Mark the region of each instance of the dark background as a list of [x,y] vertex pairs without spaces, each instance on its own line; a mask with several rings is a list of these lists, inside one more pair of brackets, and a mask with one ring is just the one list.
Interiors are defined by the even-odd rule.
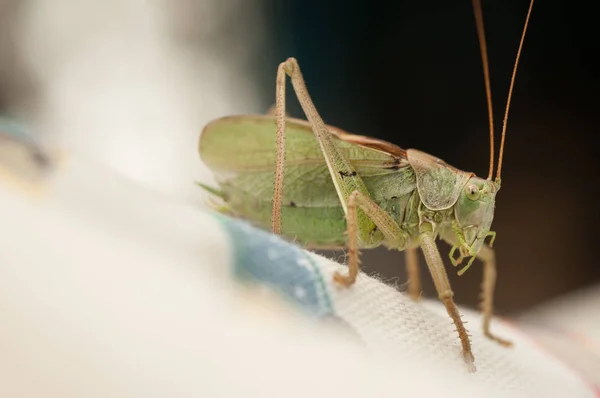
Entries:
[[[298,59],[313,100],[326,122],[353,132],[385,139],[405,148],[416,148],[438,156],[454,166],[486,178],[488,166],[488,124],[482,67],[471,1],[398,1],[394,2],[315,0],[288,0],[267,2],[272,50],[259,74],[265,88],[265,98],[274,98],[274,82],[277,64],[292,55]],[[534,6],[516,80],[508,126],[502,188],[498,195],[495,220],[498,278],[496,301],[498,312],[503,313],[525,309],[552,297],[598,282],[600,270],[597,259],[599,208],[597,136],[599,124],[597,116],[599,84],[594,14],[577,2],[538,0]],[[482,3],[488,44],[497,146],[514,61],[529,1],[487,0]],[[363,252],[364,270],[400,284],[405,283],[404,254],[378,249]],[[475,266],[459,278],[447,261],[448,245],[440,243],[442,255],[446,261],[458,303],[477,305],[482,266]],[[425,295],[436,295],[421,256]],[[304,117],[289,88],[289,113]]]

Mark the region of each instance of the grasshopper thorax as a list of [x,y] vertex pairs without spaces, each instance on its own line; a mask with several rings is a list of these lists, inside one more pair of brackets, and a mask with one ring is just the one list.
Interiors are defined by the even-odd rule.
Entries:
[[[453,237],[446,236],[449,241],[455,242],[451,255],[454,265],[459,264],[463,258],[469,256],[473,258],[478,253],[487,237],[495,235],[490,229],[494,216],[495,198],[500,186],[500,182],[480,178],[471,173],[454,168],[443,161],[428,154],[414,149],[407,149],[407,158],[416,175],[418,193],[422,204],[431,211],[444,211],[452,209],[453,216],[451,226]],[[461,252],[458,260],[453,259],[453,253],[457,248]],[[468,265],[461,273],[469,267],[472,261]]]

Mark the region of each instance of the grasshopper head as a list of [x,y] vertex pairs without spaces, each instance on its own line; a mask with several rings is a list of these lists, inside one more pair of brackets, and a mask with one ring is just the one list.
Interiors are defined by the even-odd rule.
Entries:
[[[453,230],[459,240],[459,245],[455,246],[451,254],[451,258],[456,266],[466,256],[475,256],[482,246],[486,237],[495,235],[490,229],[494,217],[495,199],[496,194],[500,188],[499,183],[473,176],[468,181],[464,187],[455,205],[455,222],[453,226]],[[458,261],[454,259],[453,252],[457,247],[460,251],[461,255]],[[461,275],[473,261],[469,261],[469,265],[459,272]]]

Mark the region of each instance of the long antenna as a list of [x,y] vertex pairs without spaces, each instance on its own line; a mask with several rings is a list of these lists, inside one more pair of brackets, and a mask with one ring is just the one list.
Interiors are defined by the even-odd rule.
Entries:
[[497,171],[496,180],[498,183],[501,178],[501,174],[503,155],[508,117],[510,104],[512,95],[517,68],[523,45],[525,36],[534,2],[534,0],[531,0],[520,42],[512,75],[504,118],[502,132]]
[[494,131],[493,112],[489,71],[489,67],[487,53],[487,48],[483,20],[481,4],[480,0],[472,0],[474,10],[482,60],[484,71],[484,76],[488,109],[489,121],[490,145],[490,156],[489,165],[488,180],[491,180],[493,175],[494,161]]

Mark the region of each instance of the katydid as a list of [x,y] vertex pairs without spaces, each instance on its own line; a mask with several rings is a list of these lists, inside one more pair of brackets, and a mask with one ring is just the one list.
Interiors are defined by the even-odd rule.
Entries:
[[[348,287],[355,283],[359,268],[359,248],[372,248],[382,245],[405,252],[411,298],[418,299],[420,290],[416,249],[422,249],[439,297],[456,327],[462,348],[462,354],[470,369],[475,370],[469,336],[453,299],[453,294],[435,239],[440,238],[451,244],[450,258],[453,265],[457,266],[470,256],[466,265],[457,272],[462,275],[478,257],[484,264],[482,311],[484,335],[506,347],[512,344],[490,331],[496,275],[495,255],[492,247],[495,235],[490,229],[493,220],[496,195],[500,188],[502,160],[509,106],[519,59],[533,4],[531,0],[515,61],[504,119],[496,178],[492,180],[494,165],[493,125],[490,84],[482,12],[479,0],[473,0],[477,29],[482,56],[490,125],[490,165],[487,179],[480,178],[471,173],[456,169],[438,158],[414,149],[405,150],[393,144],[369,137],[350,134],[324,123],[311,100],[297,61],[292,57],[279,65],[276,83],[276,105],[270,115],[230,116],[211,121],[203,130],[200,141],[200,156],[216,175],[219,189],[204,187],[224,201],[219,211],[249,220],[310,248],[348,248],[349,260],[347,276],[337,272],[333,278],[339,284]],[[295,92],[308,121],[290,118],[285,113],[286,75],[290,77]]]

